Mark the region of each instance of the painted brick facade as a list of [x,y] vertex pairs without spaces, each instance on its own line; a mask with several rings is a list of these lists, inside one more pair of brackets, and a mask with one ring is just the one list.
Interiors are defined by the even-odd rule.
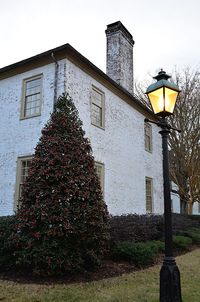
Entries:
[[[163,209],[162,174],[162,166],[161,139],[157,128],[153,125],[153,153],[145,152],[144,141],[144,113],[141,113],[124,100],[107,85],[103,83],[83,70],[67,59],[59,60],[57,91],[58,95],[65,91],[67,91],[73,99],[81,118],[86,135],[91,141],[95,160],[104,164],[105,168],[105,200],[111,214],[134,213],[146,213],[145,192],[145,176],[153,178],[153,207],[155,213],[162,213]],[[33,154],[36,145],[40,136],[41,130],[44,125],[47,121],[53,109],[55,74],[55,63],[51,63],[13,76],[0,81],[0,98],[1,102],[0,109],[1,113],[0,130],[1,139],[0,146],[0,216],[13,214],[14,198],[16,186],[16,172],[17,158],[21,156],[25,156]],[[22,80],[38,74],[43,74],[42,95],[42,105],[41,116],[20,120],[20,111],[22,92]],[[101,129],[91,124],[91,112],[90,108],[92,85],[98,88],[105,93],[105,129]]]
[[[155,183],[154,190],[154,210],[158,213],[162,213],[162,166],[161,139],[156,128],[153,125],[153,153],[145,152],[144,143],[144,115],[140,113],[109,90],[91,77],[85,75],[83,71],[73,66],[73,64],[67,62],[67,85],[66,83],[67,90],[72,97],[79,111],[81,120],[82,120],[86,134],[90,139],[92,144],[95,160],[104,163],[105,167],[105,199],[108,205],[109,210],[112,214],[133,213],[145,213],[145,176],[152,177]],[[91,125],[90,110],[90,101],[92,85],[100,89],[105,92],[105,130],[103,130]]]

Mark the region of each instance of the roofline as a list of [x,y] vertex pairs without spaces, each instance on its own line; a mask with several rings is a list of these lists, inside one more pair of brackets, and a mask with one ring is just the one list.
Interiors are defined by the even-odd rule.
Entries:
[[[151,110],[144,105],[136,95],[132,94],[113,80],[100,69],[85,57],[69,44],[68,43],[49,50],[28,58],[10,65],[4,67],[0,69],[0,80],[9,77],[9,73],[15,69],[21,68],[24,67],[28,67],[32,63],[36,62],[40,63],[41,59],[45,59],[46,57],[47,63],[53,62],[52,57],[52,53],[59,58],[57,59],[59,60],[67,57],[67,54],[71,55],[88,66],[89,67],[99,75],[111,84],[116,88],[134,101],[135,105],[139,106],[140,110],[141,109],[152,116],[151,117],[155,118],[155,116]],[[27,68],[28,71],[31,68]]]
[[4,67],[2,68],[0,68],[0,75],[6,72],[11,70],[25,65],[34,62],[35,60],[39,60],[45,57],[51,56],[52,52],[55,54],[56,53],[58,53],[64,50],[67,50],[69,46],[70,47],[72,47],[68,44],[68,43],[55,48],[49,50],[36,55],[20,61]]

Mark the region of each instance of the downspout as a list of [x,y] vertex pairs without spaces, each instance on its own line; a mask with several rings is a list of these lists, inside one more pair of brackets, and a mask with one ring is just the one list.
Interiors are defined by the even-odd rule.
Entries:
[[57,92],[58,76],[58,70],[59,66],[58,62],[55,57],[53,51],[51,54],[51,58],[52,58],[55,64],[55,68],[54,81],[54,95],[53,106],[53,110],[57,101]]

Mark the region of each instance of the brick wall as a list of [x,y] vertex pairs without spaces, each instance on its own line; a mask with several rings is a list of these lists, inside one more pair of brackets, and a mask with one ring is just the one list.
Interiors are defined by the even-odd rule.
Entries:
[[[144,115],[124,101],[113,91],[66,59],[59,62],[58,95],[66,90],[73,99],[79,111],[80,117],[83,122],[83,126],[86,132],[86,136],[90,138],[94,154],[95,160],[104,163],[105,167],[105,200],[111,214],[134,213],[145,213],[145,176],[152,177],[154,182],[154,213],[161,213],[163,209],[161,139],[156,126],[153,126],[153,153],[146,152],[144,146]],[[17,157],[33,154],[36,145],[40,136],[41,130],[48,119],[53,107],[54,81],[55,64],[53,63],[4,80],[0,81],[0,110],[1,114],[0,127],[0,216],[5,215],[9,215],[13,213],[13,207],[16,178],[16,169]],[[41,73],[43,74],[42,112],[41,116],[22,120],[20,120],[20,107],[23,79]],[[99,128],[91,125],[90,106],[92,84],[94,85],[105,93],[105,130]]]

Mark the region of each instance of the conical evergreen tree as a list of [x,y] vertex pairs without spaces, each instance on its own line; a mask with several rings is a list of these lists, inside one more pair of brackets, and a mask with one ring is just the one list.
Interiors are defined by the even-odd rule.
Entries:
[[28,177],[24,186],[21,201],[21,205],[16,216],[17,219],[16,230],[12,237],[14,243],[16,248],[15,257],[18,265],[30,268],[36,273],[41,274],[62,274],[67,272],[91,268],[98,263],[106,250],[108,242],[108,217],[107,208],[103,200],[99,180],[96,174],[94,166],[94,159],[89,141],[84,136],[84,132],[82,129],[82,123],[78,116],[78,112],[68,94],[64,94],[58,98],[57,103],[49,121],[42,131],[42,135],[36,148],[35,153],[30,168]]

